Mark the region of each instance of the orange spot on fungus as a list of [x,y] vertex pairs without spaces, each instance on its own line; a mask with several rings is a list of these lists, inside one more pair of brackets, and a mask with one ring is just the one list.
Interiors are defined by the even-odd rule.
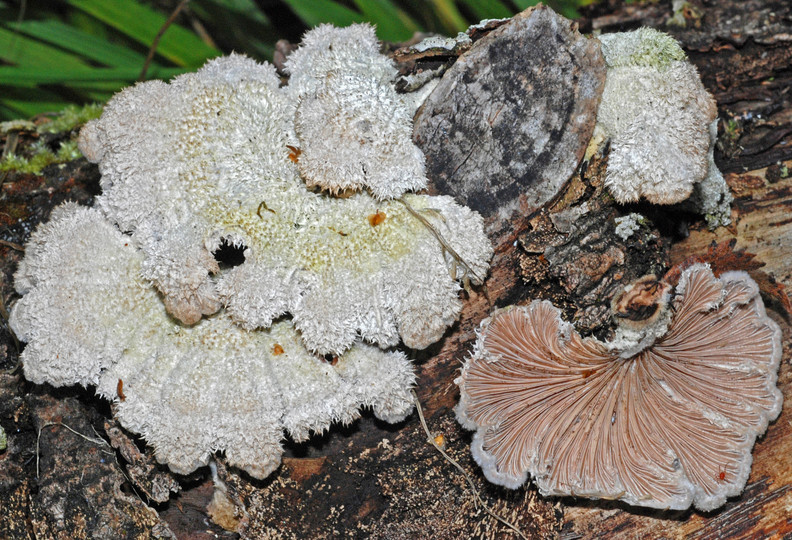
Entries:
[[368,216],[368,220],[371,226],[375,227],[379,225],[384,222],[386,218],[386,214],[378,210],[377,212]]
[[288,157],[292,162],[296,164],[299,160],[299,156],[301,155],[301,149],[293,146],[291,145],[286,145],[287,149],[289,149],[290,152]]

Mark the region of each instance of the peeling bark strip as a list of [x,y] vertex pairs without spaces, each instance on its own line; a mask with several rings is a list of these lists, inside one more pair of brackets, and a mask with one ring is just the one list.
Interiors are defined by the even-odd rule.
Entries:
[[571,176],[581,159],[592,133],[605,78],[605,64],[597,41],[587,39],[577,32],[577,25],[545,7],[539,7],[520,14],[479,41],[453,65],[419,111],[415,121],[414,138],[426,155],[428,175],[439,192],[455,196],[457,200],[488,217],[498,214],[504,220],[518,208],[525,212],[534,210],[553,197],[562,184]]

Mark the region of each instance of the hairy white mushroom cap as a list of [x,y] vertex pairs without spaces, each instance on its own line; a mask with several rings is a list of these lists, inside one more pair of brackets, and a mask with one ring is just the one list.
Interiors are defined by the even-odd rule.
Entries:
[[154,447],[157,458],[178,473],[188,473],[207,463],[212,452],[224,451],[230,463],[261,479],[271,473],[280,463],[283,430],[299,441],[328,428],[332,422],[348,423],[359,416],[361,407],[370,406],[377,417],[390,422],[402,421],[413,408],[410,390],[415,381],[411,364],[401,352],[386,352],[358,342],[332,364],[306,350],[290,321],[277,322],[268,330],[247,331],[235,324],[225,311],[186,328],[169,317],[155,290],[139,275],[145,259],[129,238],[105,220],[99,211],[69,203],[54,210],[52,220],[35,230],[16,276],[16,287],[23,297],[12,307],[10,327],[27,345],[21,356],[27,379],[56,386],[95,385],[99,394],[116,402],[117,416],[125,427],[140,434]]
[[456,382],[462,391],[456,414],[464,427],[475,430],[472,453],[490,482],[517,489],[531,474],[542,494],[617,499],[633,505],[667,509],[686,509],[692,504],[704,511],[715,509],[742,491],[749,475],[753,442],[781,412],[782,396],[775,384],[781,355],[781,329],[766,315],[756,284],[743,272],[726,272],[716,279],[707,265],[697,264],[683,271],[672,304],[672,320],[666,334],[635,355],[625,358],[597,339],[580,337],[570,323],[562,321],[560,311],[546,300],[498,311],[482,323],[474,351]]
[[[297,171],[306,154],[291,159],[287,146],[293,111],[285,90],[279,88],[274,68],[240,56],[214,59],[198,72],[177,77],[171,84],[145,83],[121,92],[106,107],[103,116],[84,127],[80,142],[87,156],[99,159],[103,190],[96,205],[124,231],[130,231],[145,255],[141,273],[162,292],[168,312],[189,325],[225,306],[233,320],[247,329],[268,327],[273,320],[290,312],[306,346],[314,352],[340,354],[360,337],[382,347],[395,345],[400,338],[410,347],[423,348],[436,341],[459,314],[458,279],[470,279],[477,284],[486,274],[492,250],[479,215],[447,198],[405,194],[403,200],[380,200],[365,190],[343,198],[310,191]],[[388,138],[396,133],[382,121],[401,115],[400,103],[369,76],[357,88],[364,102],[324,103],[326,115],[371,116],[371,145],[396,144],[373,151],[354,140],[355,149],[329,151],[321,174],[346,176],[350,163],[376,162],[378,168],[366,168],[368,179],[377,178],[375,193],[396,181],[417,188],[415,166],[422,170],[424,157],[410,141],[410,128],[400,135],[409,145],[403,149]],[[378,54],[370,41],[357,46],[355,31],[372,32],[364,26],[354,31],[325,28],[306,35],[307,49],[337,33],[340,45],[330,55],[340,71],[346,65],[333,55],[362,46],[380,63],[391,62]],[[225,241],[245,248],[245,263],[220,274],[212,253]],[[457,264],[429,229],[406,208],[406,201],[433,224],[473,271],[453,272]],[[322,52],[295,53],[294,66],[324,58]],[[354,73],[334,75],[339,81],[358,74]],[[318,127],[332,122],[316,117]],[[321,106],[311,114],[322,115]]]
[[49,383],[55,386],[80,384],[85,386],[98,384],[101,373],[118,360],[129,341],[150,339],[147,320],[168,320],[165,311],[154,290],[142,283],[139,277],[139,256],[133,256],[137,266],[128,260],[136,252],[129,237],[121,234],[95,210],[79,206],[75,203],[65,203],[53,211],[49,222],[40,225],[32,235],[25,249],[25,255],[15,274],[15,288],[24,297],[15,303],[10,315],[10,326],[19,339],[28,343],[22,355],[26,378],[35,383]]
[[368,189],[377,199],[384,200],[398,197],[406,191],[423,189],[426,185],[424,155],[412,141],[412,111],[397,93],[392,83],[397,73],[392,61],[379,52],[379,45],[372,25],[356,24],[345,28],[322,25],[306,33],[300,47],[289,56],[285,67],[291,76],[286,91],[290,105],[294,107],[295,146],[301,151],[297,163],[301,175],[309,187],[317,186],[331,193]]
[[[605,184],[619,203],[634,202],[643,197],[655,204],[669,204],[681,202],[691,195],[694,185],[703,181],[715,166],[710,157],[712,142],[709,129],[717,114],[715,103],[702,84],[694,66],[688,62],[680,46],[672,37],[651,28],[642,28],[632,32],[606,34],[599,37],[608,68],[607,76],[597,119],[597,134],[612,139]],[[725,185],[718,188],[723,193]]]
[[[405,195],[405,201],[429,221],[470,266],[472,274],[467,277],[461,266],[453,276],[457,264],[427,227],[410,213],[405,205],[397,200],[382,204],[363,192],[341,200],[313,193],[307,201],[267,199],[270,210],[260,212],[262,219],[253,211],[226,214],[223,230],[235,230],[249,250],[246,261],[223,275],[218,279],[218,291],[234,320],[247,328],[267,327],[274,318],[290,312],[307,348],[323,353],[339,354],[360,336],[381,346],[394,346],[400,338],[410,347],[423,348],[438,340],[458,316],[461,309],[458,279],[468,277],[477,284],[486,273],[492,248],[484,233],[480,216],[445,196]],[[296,220],[304,220],[302,226],[295,230]]]
[[296,109],[295,128],[300,151],[298,166],[301,175],[309,187],[317,186],[333,194],[349,190],[368,188],[376,199],[385,200],[398,197],[406,191],[419,190],[426,186],[424,155],[412,141],[412,118],[409,111],[390,84],[383,84],[368,76],[330,72],[323,87],[312,94],[301,96]]
[[309,94],[324,86],[329,72],[338,75],[347,74],[370,78],[381,84],[389,84],[397,77],[397,70],[392,60],[380,53],[380,44],[376,36],[374,27],[368,24],[354,24],[340,29],[329,24],[322,24],[307,32],[304,36],[299,47],[288,56],[286,63],[286,71],[290,75],[288,89],[289,93],[292,98]]
[[220,200],[233,204],[252,195],[261,181],[279,182],[293,177],[283,132],[283,101],[274,67],[237,55],[209,61],[198,73],[179,76],[170,84],[155,81],[139,84],[118,94],[106,105],[101,118],[87,123],[80,133],[80,148],[89,159],[99,159],[102,193],[96,204],[124,231],[131,231],[147,255],[142,274],[163,293],[170,312],[185,323],[194,324],[202,315],[214,313],[221,305],[209,276],[218,267],[203,243],[211,224],[206,208]]

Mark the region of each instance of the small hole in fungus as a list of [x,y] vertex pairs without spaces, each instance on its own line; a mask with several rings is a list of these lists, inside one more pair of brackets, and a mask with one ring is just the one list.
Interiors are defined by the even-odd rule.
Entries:
[[243,245],[236,245],[223,238],[219,246],[213,253],[214,258],[219,264],[221,269],[239,266],[245,262],[244,250],[247,248]]

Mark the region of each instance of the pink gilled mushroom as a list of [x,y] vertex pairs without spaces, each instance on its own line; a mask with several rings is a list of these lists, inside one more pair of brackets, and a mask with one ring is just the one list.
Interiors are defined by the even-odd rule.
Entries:
[[456,413],[462,425],[476,431],[472,445],[473,454],[489,481],[515,489],[531,474],[543,495],[617,499],[633,505],[680,510],[693,505],[704,511],[715,509],[743,490],[751,468],[753,442],[781,412],[782,396],[775,384],[781,355],[781,332],[767,316],[756,285],[745,272],[727,272],[716,278],[706,264],[696,264],[683,271],[670,304],[670,323],[666,332],[642,350],[626,357],[616,346],[590,338],[582,339],[569,323],[562,321],[559,310],[547,301],[535,301],[528,306],[500,309],[482,323],[474,353],[467,361],[458,380],[462,395]]

